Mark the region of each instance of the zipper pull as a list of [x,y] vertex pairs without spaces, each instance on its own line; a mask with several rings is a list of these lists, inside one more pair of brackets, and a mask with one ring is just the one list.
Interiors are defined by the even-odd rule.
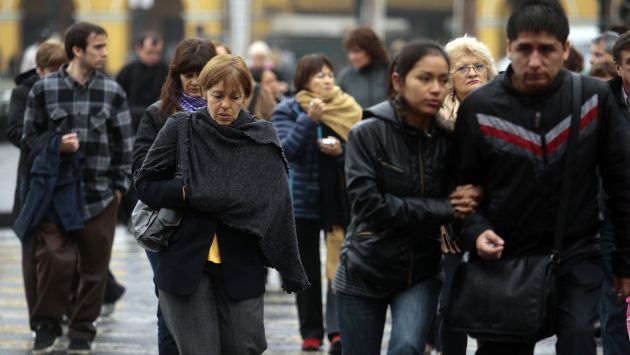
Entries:
[[534,120],[534,124],[535,128],[539,129],[540,128],[541,120],[541,116],[540,111],[536,111],[535,113]]

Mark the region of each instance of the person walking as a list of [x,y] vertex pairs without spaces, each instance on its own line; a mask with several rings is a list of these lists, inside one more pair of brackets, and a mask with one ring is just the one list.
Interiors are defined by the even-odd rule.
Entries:
[[[607,205],[609,199],[602,190],[602,213],[604,220],[600,229],[602,256],[602,266],[604,273],[599,304],[598,308],[601,327],[602,344],[604,355],[609,355],[630,353],[630,342],[625,324],[627,307],[626,303],[619,300],[614,285],[613,260],[615,253],[615,244],[616,234]],[[624,63],[630,59],[630,34],[624,32],[614,44],[612,51],[618,76],[608,82],[618,110],[620,119],[626,122],[630,122],[630,108],[626,99],[630,88],[630,63]],[[630,134],[630,130],[626,131]]]
[[[162,87],[160,99],[148,107],[141,118],[135,140],[132,156],[132,169],[134,173],[140,169],[148,151],[168,118],[175,112],[193,112],[206,106],[206,102],[198,82],[199,74],[208,61],[216,55],[214,46],[209,41],[197,38],[184,39],[177,45],[174,56],[169,65],[169,72],[167,78]],[[165,322],[159,303],[157,310],[158,348],[160,355],[175,355],[179,353],[175,342]],[[147,256],[154,273],[156,272],[157,262],[157,253],[147,251]]]
[[336,316],[335,299],[330,284],[337,268],[339,252],[349,217],[349,207],[343,171],[344,157],[344,147],[350,128],[361,119],[361,109],[354,99],[335,85],[333,66],[328,58],[319,54],[308,54],[298,61],[294,81],[296,96],[279,104],[273,114],[273,122],[292,169],[291,179],[300,255],[313,286],[307,290],[296,294],[296,302],[300,324],[300,333],[303,339],[302,350],[315,351],[321,347],[324,334],[324,325],[322,311],[321,267],[320,262],[320,229],[325,231],[327,254],[326,274],[328,281],[326,304],[326,328],[331,354],[339,354],[341,350],[338,321]]
[[164,45],[164,41],[157,33],[151,32],[145,32],[138,39],[135,45],[135,51],[137,58],[123,67],[117,75],[116,80],[127,94],[129,107],[131,113],[134,132],[136,132],[141,118],[147,107],[159,99],[161,88],[167,77],[169,67],[162,60],[162,56]]
[[[497,73],[497,69],[494,60],[485,44],[473,37],[463,36],[449,42],[444,46],[452,66],[450,74],[451,80],[451,90],[445,99],[439,114],[448,121],[452,131],[457,118],[457,111],[461,102],[473,91],[495,77]],[[439,304],[437,324],[438,330],[438,347],[444,355],[462,355],[466,354],[467,340],[466,334],[448,332],[444,327],[444,317],[455,270],[461,259],[462,253],[453,251],[445,254],[443,259],[444,281]]]
[[[231,55],[217,55],[209,61],[199,75],[199,86],[208,104],[207,108],[190,113],[179,113],[167,120],[134,178],[140,200],[153,208],[173,208],[183,211],[182,221],[170,240],[167,248],[156,255],[155,281],[159,291],[159,302],[167,324],[175,339],[180,353],[188,355],[260,354],[267,348],[263,320],[263,295],[265,287],[265,265],[277,268],[283,280],[283,287],[288,293],[304,290],[309,284],[299,259],[287,174],[288,166],[276,133],[271,123],[256,118],[243,109],[245,100],[251,95],[253,82],[243,58]],[[182,178],[174,177],[177,165]],[[259,187],[259,182],[264,183],[265,189]]]
[[[27,156],[21,148],[21,142],[23,131],[24,114],[26,109],[27,97],[34,84],[42,77],[55,72],[67,61],[63,43],[58,41],[48,40],[39,46],[35,56],[36,67],[21,74],[15,78],[16,87],[12,90],[9,107],[9,114],[7,128],[7,137],[10,142],[20,149],[17,171],[17,178],[12,215],[15,221],[22,208],[22,198],[19,187],[24,175],[27,163]],[[22,254],[22,269],[25,293],[29,315],[32,311],[37,299],[36,295],[37,285],[36,258],[37,242],[36,238],[25,238],[21,240]],[[35,330],[35,324],[30,324],[31,330]]]
[[29,229],[29,237],[39,240],[36,255],[37,285],[36,302],[29,319],[35,326],[34,354],[50,352],[61,332],[61,319],[70,295],[72,278],[76,267],[79,274],[79,286],[74,310],[68,324],[69,354],[89,353],[96,331],[95,323],[100,311],[107,279],[107,272],[114,235],[117,205],[130,183],[130,163],[132,143],[131,121],[124,92],[116,82],[102,73],[107,55],[107,33],[101,26],[81,21],[68,28],[64,36],[64,44],[69,63],[56,72],[35,83],[28,96],[25,114],[22,147],[29,154],[41,138],[49,134],[60,134],[56,153],[62,161],[69,160],[74,167],[84,156],[85,166],[79,178],[80,190],[84,202],[71,213],[83,213],[84,227],[71,233],[65,229],[68,216],[64,214],[68,206],[51,205],[45,218]]
[[[576,156],[570,167],[574,173],[568,181],[562,181],[569,127],[572,115],[572,74],[562,67],[569,54],[569,22],[561,6],[557,2],[528,1],[514,10],[507,23],[507,53],[511,63],[501,77],[472,92],[460,106],[453,142],[453,174],[459,183],[478,183],[485,191],[485,201],[474,214],[464,217],[459,234],[461,242],[472,258],[480,261],[517,258],[532,255],[549,255],[552,249],[561,184],[569,184],[567,222],[557,270],[557,286],[558,294],[554,332],[557,336],[556,351],[559,355],[596,353],[593,324],[603,276],[598,239],[598,170],[601,174],[606,193],[610,196],[608,205],[615,232],[616,249],[612,259],[615,289],[620,300],[630,295],[630,180],[627,168],[630,164],[629,135],[609,87],[600,80],[580,76],[582,87]],[[476,354],[533,354],[536,342],[482,341]],[[502,290],[502,284],[487,290],[488,294]]]
[[360,27],[350,31],[344,40],[343,47],[347,51],[347,55],[350,65],[345,67],[339,72],[338,79],[338,84],[345,92],[354,97],[362,108],[370,107],[382,101],[387,98],[388,68],[388,56],[384,45],[382,41],[370,27]]
[[390,82],[390,99],[365,110],[363,121],[352,128],[348,139],[345,170],[348,192],[351,205],[351,222],[342,248],[339,266],[333,284],[335,289],[344,355],[365,355],[380,354],[387,309],[391,308],[392,322],[391,335],[387,353],[391,355],[410,354],[424,354],[427,335],[436,310],[440,285],[436,277],[440,267],[440,226],[451,223],[475,208],[479,191],[471,186],[462,186],[451,192],[447,170],[447,154],[450,144],[448,124],[438,113],[449,87],[449,59],[441,46],[433,42],[421,41],[407,44],[392,64]]

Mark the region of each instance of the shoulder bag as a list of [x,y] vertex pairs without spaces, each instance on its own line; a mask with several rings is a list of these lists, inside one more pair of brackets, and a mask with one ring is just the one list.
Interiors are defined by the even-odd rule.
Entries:
[[573,74],[572,83],[573,95],[572,102],[573,110],[565,160],[560,200],[558,208],[553,247],[550,255],[537,255],[516,257],[509,259],[464,261],[458,265],[452,287],[450,303],[447,308],[446,323],[447,329],[466,333],[472,337],[483,341],[532,343],[552,335],[555,331],[557,300],[557,270],[562,243],[566,228],[568,200],[570,192],[570,184],[577,147],[580,115],[581,79],[579,75]]
[[[163,250],[168,246],[169,240],[174,232],[179,226],[183,217],[183,211],[168,208],[152,209],[139,199],[131,215],[131,232],[139,246],[148,251],[157,252]],[[186,132],[188,116],[180,113],[171,119],[177,119],[178,137],[176,159],[176,178],[185,178],[185,167],[187,167],[187,159],[188,151],[186,143]]]

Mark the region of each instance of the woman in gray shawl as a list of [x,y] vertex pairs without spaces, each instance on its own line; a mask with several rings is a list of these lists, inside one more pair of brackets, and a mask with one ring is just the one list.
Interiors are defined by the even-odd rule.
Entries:
[[141,168],[134,176],[139,198],[152,208],[173,208],[185,211],[183,220],[164,251],[158,253],[155,280],[164,317],[181,354],[261,354],[266,348],[263,318],[264,266],[274,267],[280,272],[286,292],[296,292],[307,288],[309,284],[299,258],[287,174],[287,164],[276,133],[271,123],[256,118],[243,109],[244,102],[252,93],[252,78],[242,58],[231,55],[219,55],[210,60],[201,72],[198,81],[208,103],[207,107],[191,113],[177,113],[160,131]]

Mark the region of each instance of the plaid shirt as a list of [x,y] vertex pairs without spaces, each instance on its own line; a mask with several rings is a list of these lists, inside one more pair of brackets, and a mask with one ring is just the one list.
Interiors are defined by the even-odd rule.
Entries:
[[85,85],[81,85],[66,73],[66,64],[60,70],[38,81],[29,93],[25,115],[22,147],[29,151],[34,138],[54,128],[61,133],[77,132],[81,149],[85,156],[85,167],[83,179],[83,190],[86,202],[84,209],[86,220],[97,216],[115,199],[115,190],[126,191],[130,187],[131,169],[131,157],[133,135],[130,116],[125,93],[117,83],[100,72],[96,71]]

